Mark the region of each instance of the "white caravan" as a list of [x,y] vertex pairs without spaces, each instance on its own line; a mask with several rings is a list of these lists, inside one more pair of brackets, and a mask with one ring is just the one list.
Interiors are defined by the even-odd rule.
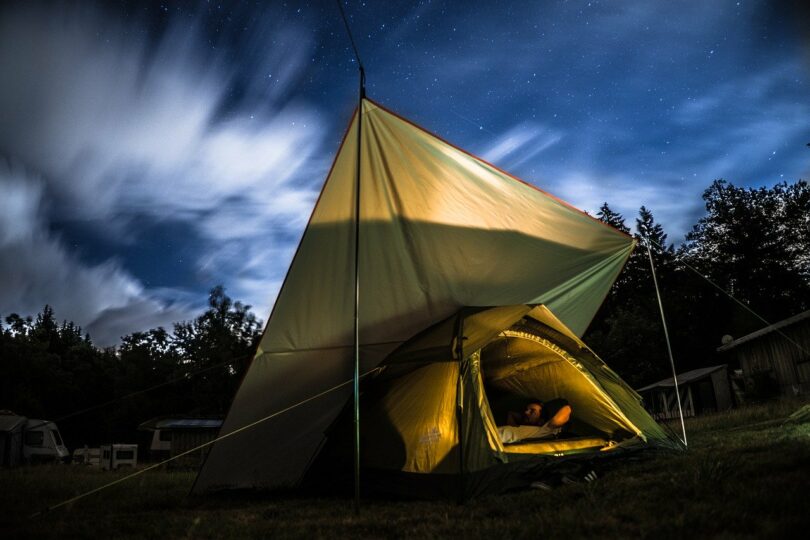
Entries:
[[68,450],[65,446],[56,424],[50,421],[33,419],[28,419],[25,425],[23,433],[23,460],[27,463],[62,462],[66,462],[70,455]]

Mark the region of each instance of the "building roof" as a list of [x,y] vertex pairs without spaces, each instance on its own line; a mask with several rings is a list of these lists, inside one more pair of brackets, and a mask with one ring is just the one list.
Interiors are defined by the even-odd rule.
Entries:
[[222,425],[223,421],[223,417],[159,417],[146,421],[139,425],[138,429],[143,430],[178,429],[219,429]]
[[778,322],[723,345],[716,350],[719,352],[724,352],[744,343],[751,341],[772,332],[810,318],[810,310],[809,310]]
[[[678,383],[679,386],[699,380],[708,376],[716,371],[727,367],[726,363],[719,365],[697,369],[682,373],[677,375]],[[641,392],[658,388],[670,388],[674,387],[673,377],[671,377],[636,390],[637,392]]]

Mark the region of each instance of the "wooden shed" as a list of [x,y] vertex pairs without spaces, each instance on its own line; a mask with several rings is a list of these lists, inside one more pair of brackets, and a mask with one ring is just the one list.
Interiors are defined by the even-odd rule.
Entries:
[[719,352],[731,355],[742,371],[747,394],[756,397],[767,397],[768,393],[787,395],[796,395],[810,392],[810,310],[804,312],[727,343],[718,348]]
[[[727,366],[723,364],[694,370],[677,375],[678,389],[680,393],[683,416],[688,417],[725,410],[734,406],[734,401]],[[645,407],[655,419],[660,420],[671,419],[679,417],[675,384],[671,377],[636,390],[643,398]]]

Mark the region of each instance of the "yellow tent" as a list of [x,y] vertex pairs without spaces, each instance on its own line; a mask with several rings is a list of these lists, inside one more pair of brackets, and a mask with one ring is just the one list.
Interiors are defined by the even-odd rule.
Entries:
[[[363,387],[361,423],[364,468],[404,476],[440,478],[444,474],[498,470],[519,456],[550,455],[616,447],[624,443],[676,445],[640,407],[638,397],[579,340],[634,247],[633,239],[540,190],[455,147],[365,98],[362,117],[359,271],[361,286],[359,325]],[[342,435],[338,418],[351,395],[354,336],[355,181],[357,169],[357,117],[356,113],[331,169],[277,299],[255,357],[236,396],[220,434],[226,434],[260,420],[258,425],[215,444],[195,484],[195,493],[223,488],[296,486]],[[556,447],[505,449],[493,432],[496,419],[487,400],[487,389],[516,396],[548,398],[555,392],[571,401],[580,430],[594,436],[585,442],[558,442]]]

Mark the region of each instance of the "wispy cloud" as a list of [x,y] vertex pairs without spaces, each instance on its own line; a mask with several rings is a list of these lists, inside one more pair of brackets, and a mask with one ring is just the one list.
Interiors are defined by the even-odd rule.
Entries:
[[[75,321],[91,332],[97,344],[105,346],[115,344],[121,335],[137,329],[169,324],[190,317],[192,305],[164,302],[149,294],[134,277],[113,260],[97,265],[86,264],[73,255],[61,239],[49,231],[44,210],[43,185],[41,180],[26,173],[22,167],[0,163],[0,240],[0,279],[4,285],[0,289],[0,314],[7,315],[14,311],[24,315],[38,313],[46,303],[55,309],[57,317]],[[120,313],[116,321],[100,315],[111,312]],[[127,316],[137,313],[136,318],[127,320]]]
[[[694,135],[691,145],[681,147],[676,156],[681,164],[697,172],[703,182],[707,179],[724,178],[737,183],[762,185],[783,179],[795,180],[808,170],[786,156],[793,155],[792,149],[800,148],[808,129],[806,120],[810,115],[810,102],[797,102],[783,96],[783,90],[794,84],[796,75],[801,68],[795,62],[784,62],[765,70],[716,85],[699,98],[688,99],[680,105],[672,121]],[[778,176],[767,172],[776,170],[775,163],[782,163],[783,169]]]
[[[652,211],[657,222],[662,224],[670,242],[681,243],[694,222],[694,217],[702,208],[702,202],[700,198],[701,188],[675,181],[671,182],[640,183],[635,178],[614,174],[580,170],[562,174],[549,189],[556,195],[595,216],[603,203],[607,202],[613,210],[622,214],[628,227],[634,229],[639,209],[642,205]],[[685,201],[691,201],[691,205]]]
[[[171,20],[165,33],[155,43],[106,14],[91,8],[71,10],[23,6],[0,17],[0,68],[4,81],[0,94],[0,154],[38,175],[5,175],[3,188],[7,218],[0,229],[4,253],[0,279],[17,287],[2,287],[0,312],[37,310],[47,301],[60,308],[59,314],[93,329],[106,344],[117,337],[114,333],[139,329],[189,312],[187,305],[177,309],[151,292],[113,258],[98,266],[84,263],[47,229],[54,219],[98,224],[116,242],[137,237],[134,217],[185,222],[203,242],[203,251],[190,264],[209,283],[224,283],[235,297],[267,308],[278,286],[277,270],[258,277],[244,251],[229,253],[227,245],[239,245],[287,257],[309,214],[328,164],[318,154],[325,130],[316,110],[287,96],[304,69],[313,43],[308,33],[270,18],[242,49],[243,53],[256,52],[254,67],[261,76],[249,77],[238,100],[231,93],[240,75],[224,53],[208,47],[199,18]],[[283,260],[274,260],[272,266],[286,266]],[[282,45],[267,46],[276,37]]]
[[481,157],[487,161],[494,163],[506,168],[516,168],[529,161],[542,152],[561,140],[562,134],[558,132],[536,124],[522,123],[512,127],[494,139],[482,153]]

